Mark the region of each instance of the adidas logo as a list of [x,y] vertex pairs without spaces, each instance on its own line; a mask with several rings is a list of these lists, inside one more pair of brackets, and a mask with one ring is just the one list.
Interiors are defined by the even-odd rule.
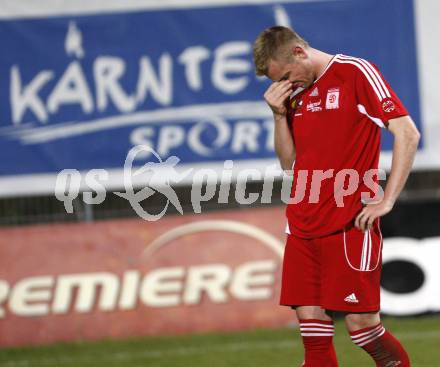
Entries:
[[313,96],[318,96],[318,89],[316,86],[310,94],[311,98]]
[[344,299],[345,302],[354,303],[359,303],[359,300],[357,299],[355,294],[353,293],[349,295]]

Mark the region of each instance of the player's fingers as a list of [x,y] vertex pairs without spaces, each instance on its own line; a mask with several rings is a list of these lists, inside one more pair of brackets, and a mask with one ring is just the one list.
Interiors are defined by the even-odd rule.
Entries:
[[275,106],[273,107],[279,108],[283,107],[286,99],[291,93],[291,89],[287,89],[283,94],[279,95],[275,95],[273,92],[265,97],[266,101],[268,102],[270,106]]
[[367,231],[365,230],[369,229],[369,223],[373,215],[372,213],[368,211],[362,219],[361,228],[362,226],[362,231]]
[[276,96],[273,92],[266,92],[264,96],[264,99],[271,105],[272,105],[277,102],[275,101],[277,100]]
[[276,87],[277,82],[273,83],[266,89],[266,90],[264,94],[264,98],[267,100],[273,92]]
[[376,215],[372,214],[369,218],[367,222],[367,227],[369,230],[372,229],[373,225],[374,222],[377,217]]
[[268,90],[266,90],[263,96],[265,100],[268,100],[270,98],[272,91],[271,92],[268,88]]
[[289,97],[292,92],[292,89],[288,89],[281,95],[280,95],[278,99],[283,102],[284,102],[287,97]]
[[277,81],[272,83],[267,90],[270,91],[268,90],[272,91],[281,87],[285,85],[287,85],[291,83],[289,80],[285,80],[281,81]]
[[284,81],[277,86],[276,89],[283,90],[291,87],[292,84],[293,83],[288,80]]
[[363,231],[363,216],[366,214],[363,214],[359,216],[357,228],[362,231]]
[[367,208],[364,208],[363,211],[362,215],[359,220],[359,228],[361,231],[365,231],[366,227],[366,222],[368,221],[369,215]]
[[357,215],[354,222],[354,226],[358,229],[359,229],[359,221],[360,215],[361,214]]
[[275,82],[271,84],[267,90],[266,89],[265,95],[271,95],[276,94],[277,90],[283,85],[279,82]]
[[276,88],[278,86],[279,82],[273,82],[268,88],[266,91],[267,92],[269,92]]
[[271,94],[276,98],[277,98],[284,94],[287,90],[291,89],[291,83],[289,82],[287,83],[280,84],[275,88],[271,91]]
[[365,222],[363,219],[360,221],[359,228],[362,232],[365,232]]
[[287,92],[290,94],[291,93],[293,89],[291,84],[287,84],[287,85],[283,87],[282,92],[282,94],[285,94]]
[[360,229],[360,220],[364,214],[364,210],[362,210],[358,215],[355,220],[355,224],[354,222],[356,228],[359,229]]

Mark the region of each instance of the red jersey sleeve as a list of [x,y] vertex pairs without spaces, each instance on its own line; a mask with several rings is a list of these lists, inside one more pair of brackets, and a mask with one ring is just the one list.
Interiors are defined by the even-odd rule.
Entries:
[[361,59],[357,59],[355,71],[355,87],[358,106],[357,107],[359,112],[365,115],[372,121],[381,127],[387,127],[390,119],[408,115],[408,112],[400,100],[377,68],[366,60]]

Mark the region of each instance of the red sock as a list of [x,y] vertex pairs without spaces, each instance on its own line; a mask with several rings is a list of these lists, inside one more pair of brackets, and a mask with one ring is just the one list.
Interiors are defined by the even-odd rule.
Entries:
[[350,333],[353,342],[357,345],[362,348],[373,358],[376,363],[376,366],[381,367],[410,367],[410,363],[408,355],[398,340],[383,327],[382,323],[379,324],[373,327],[366,328]]
[[305,360],[303,366],[306,367],[337,367],[338,364],[333,344],[334,327],[332,321],[324,321],[316,319],[299,319],[301,334],[302,337],[305,351]]

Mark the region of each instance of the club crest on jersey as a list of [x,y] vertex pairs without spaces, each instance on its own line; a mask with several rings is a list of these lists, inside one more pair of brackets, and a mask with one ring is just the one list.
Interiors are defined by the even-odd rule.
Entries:
[[311,102],[307,104],[307,111],[312,112],[318,112],[322,111],[321,102],[321,100],[320,100],[316,102]]
[[387,100],[383,102],[382,105],[383,110],[388,113],[393,111],[395,108],[395,107],[394,103],[390,100]]
[[295,99],[294,98],[291,102],[291,107],[293,110],[296,109],[297,105],[297,100]]
[[338,88],[332,88],[327,91],[326,104],[326,109],[338,109],[339,107],[339,101],[340,89]]

